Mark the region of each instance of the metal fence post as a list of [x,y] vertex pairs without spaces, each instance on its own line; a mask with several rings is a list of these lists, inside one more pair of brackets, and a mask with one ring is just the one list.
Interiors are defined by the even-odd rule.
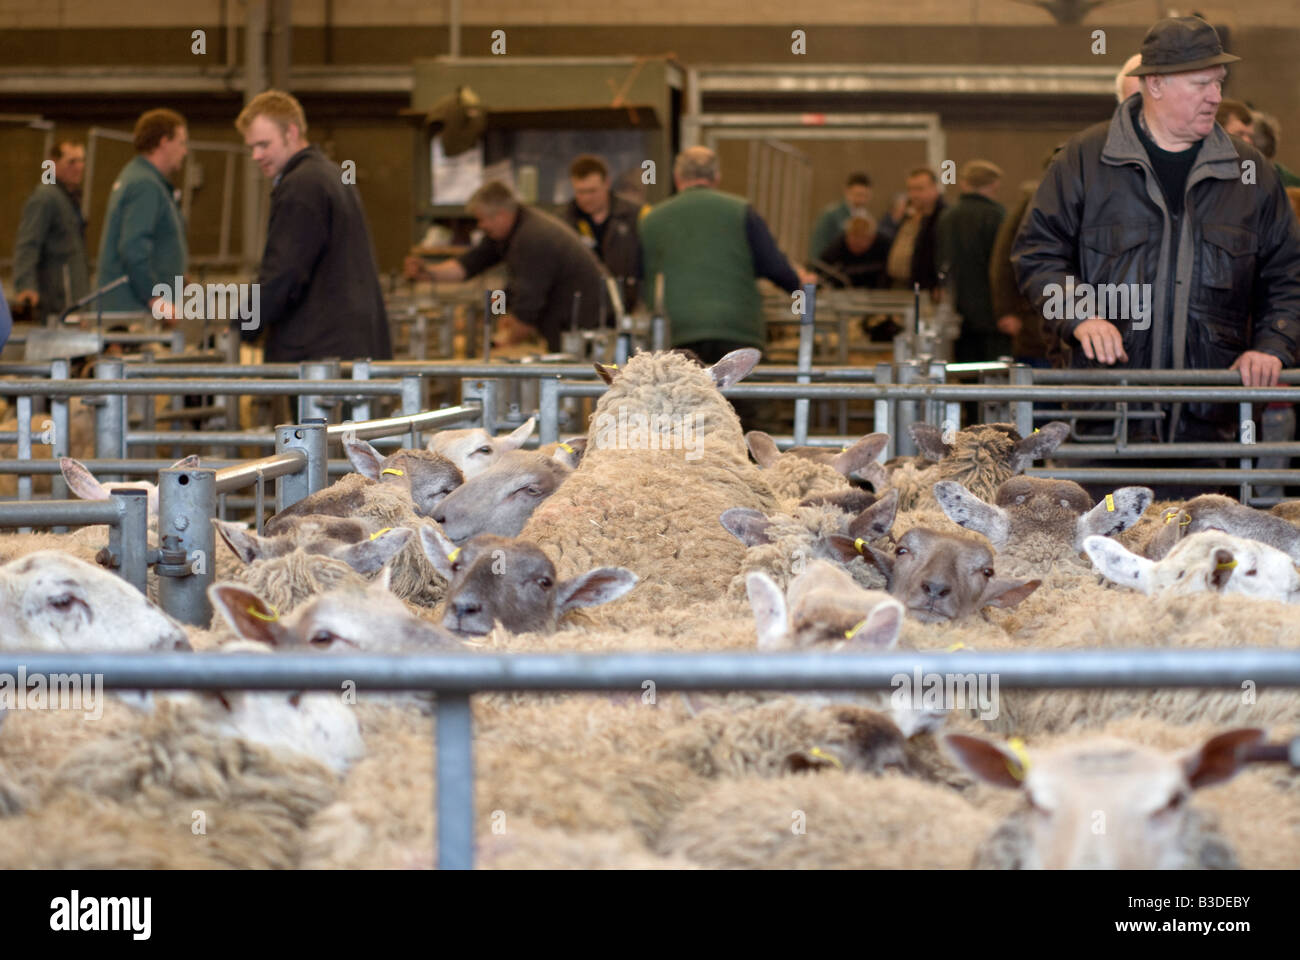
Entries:
[[295,425],[282,425],[276,427],[276,454],[292,449],[300,449],[306,455],[307,463],[299,473],[282,476],[276,480],[276,512],[281,511],[328,485],[327,468],[328,436],[326,423],[318,418],[312,422]]
[[[894,434],[896,455],[913,456],[918,453],[909,429],[917,420],[917,400],[901,400],[896,402],[896,413]],[[897,365],[898,383],[905,385],[918,383],[920,371],[917,361],[907,360]]]
[[[413,415],[421,411],[423,401],[422,396],[423,379],[419,375],[405,376],[401,378],[401,415]],[[408,441],[410,449],[418,449],[422,444],[422,438],[419,430],[413,427],[410,431]]]
[[[364,396],[351,404],[350,419],[357,422],[363,422],[371,419],[371,399]],[[353,362],[352,373],[352,379],[358,381],[368,381],[371,377],[371,360],[357,360]]]
[[[1010,402],[1013,421],[1018,432],[1025,438],[1033,432],[1033,400],[1014,400]],[[1031,386],[1033,382],[1033,368],[1027,364],[1021,363],[1014,363],[1009,366],[1009,383],[1013,386]]]
[[[895,438],[895,423],[893,401],[885,396],[874,400],[873,431],[886,433],[889,438],[884,453],[886,460],[898,456]],[[876,364],[874,381],[877,386],[887,386],[893,382],[893,368],[889,362],[880,362]]]
[[[101,398],[95,414],[95,455],[97,459],[125,459],[126,413],[126,397],[122,395],[106,395]],[[119,359],[100,359],[95,366],[95,379],[102,380],[124,379],[124,362]],[[114,474],[97,477],[102,481],[120,481],[126,478]]]
[[[798,370],[803,371],[810,371],[812,366],[815,326],[816,284],[803,284],[804,308],[800,318],[800,335],[798,351]],[[806,398],[795,399],[793,421],[793,442],[797,447],[807,443],[810,401]],[[797,383],[806,384],[811,382],[810,375],[801,373],[796,379]]]
[[[329,423],[331,416],[331,412],[334,408],[334,402],[328,398],[303,394],[298,397],[297,414],[299,424],[309,420],[322,419]],[[334,361],[326,362],[304,362],[300,364],[300,380],[325,380],[338,378],[338,363]]]
[[[1243,446],[1243,455],[1249,452],[1245,445],[1256,443],[1255,426],[1253,418],[1253,404],[1248,402],[1239,403],[1239,437]],[[1239,495],[1240,503],[1246,506],[1250,505],[1252,486],[1247,474],[1243,479],[1240,488]],[[1244,471],[1251,469],[1253,461],[1249,456],[1242,456],[1239,461],[1240,468]]]
[[539,445],[558,442],[559,396],[559,380],[554,377],[541,376],[539,380]]
[[[18,459],[30,462],[32,458],[32,442],[31,427],[33,398],[29,395],[16,397],[17,433],[17,451]],[[32,499],[33,487],[33,479],[30,474],[18,475],[17,482],[18,499],[24,501]],[[24,528],[19,532],[30,532],[30,528]]]
[[159,601],[165,612],[183,623],[206,627],[210,621],[212,612],[206,590],[213,581],[215,565],[215,531],[211,521],[216,511],[216,471],[211,469],[160,469],[158,476],[160,562],[154,567],[159,577]]
[[439,869],[473,869],[474,851],[473,758],[472,719],[469,694],[438,692],[436,710],[436,808],[438,863]]
[[110,497],[119,507],[119,521],[110,527],[109,549],[113,566],[118,570],[119,575],[142,593],[147,594],[148,549],[148,493],[142,489],[116,490]]

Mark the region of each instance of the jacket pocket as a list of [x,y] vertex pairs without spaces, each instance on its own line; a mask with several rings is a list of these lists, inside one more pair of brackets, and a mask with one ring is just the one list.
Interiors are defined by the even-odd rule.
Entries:
[[1076,283],[1086,282],[1093,285],[1145,283],[1147,279],[1146,259],[1152,236],[1152,226],[1145,222],[1127,222],[1086,227],[1081,231],[1079,257],[1082,276],[1076,278]]
[[1219,309],[1230,308],[1231,315],[1244,317],[1247,312],[1259,246],[1258,237],[1246,228],[1228,225],[1206,223],[1201,228],[1199,283],[1194,301],[1216,305]]

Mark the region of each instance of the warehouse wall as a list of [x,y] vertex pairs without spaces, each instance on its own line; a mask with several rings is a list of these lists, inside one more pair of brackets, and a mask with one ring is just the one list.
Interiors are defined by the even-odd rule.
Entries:
[[[770,0],[660,0],[654,4],[592,0],[478,0],[463,3],[462,53],[487,55],[493,29],[506,29],[508,55],[593,55],[673,53],[681,63],[831,63],[1108,64],[1117,67],[1168,4],[1136,0],[1092,13],[1083,26],[1057,27],[1043,10],[1005,0],[912,0],[828,0],[791,18],[789,3]],[[241,23],[243,5],[233,0],[182,0],[164,5],[148,0],[4,0],[0,7],[0,77],[7,68],[151,65],[194,65],[217,70],[228,60],[226,25]],[[382,269],[396,269],[411,238],[412,128],[397,116],[403,97],[359,95],[306,101],[313,139],[331,146],[335,159],[356,159],[359,186],[368,210]],[[400,64],[447,52],[446,3],[419,0],[294,0],[293,62],[304,65]],[[1282,121],[1282,160],[1300,170],[1300,92],[1294,52],[1300,48],[1300,0],[1255,0],[1251,3],[1197,2],[1195,9],[1229,30],[1230,48],[1245,60],[1232,67],[1226,92],[1276,113]],[[1102,97],[1094,105],[1057,116],[1026,112],[1020,123],[1010,99],[995,110],[968,111],[952,104],[939,109],[951,159],[989,158],[1005,168],[1002,201],[1011,203],[1019,180],[1037,175],[1042,152],[1080,128],[1108,115],[1113,106]],[[6,111],[39,112],[74,130],[95,122],[126,130],[139,110],[169,102],[192,118],[192,136],[235,141],[229,122],[240,107],[235,91],[223,98],[159,97],[158,103],[112,98],[40,96],[6,103]],[[837,197],[846,172],[864,166],[876,177],[879,214],[913,159],[894,147],[800,143],[816,164],[814,207]],[[0,126],[0,259],[10,257],[18,211],[39,170],[27,142],[40,138]],[[216,188],[196,200],[195,249],[215,250],[216,214],[202,206]],[[190,51],[190,32],[200,27],[208,32],[208,56],[197,59]],[[1104,57],[1091,54],[1091,30],[1105,28],[1109,47]],[[743,167],[728,159],[728,189],[744,191]],[[807,30],[807,55],[791,54],[790,31]],[[215,185],[221,173],[214,165],[208,180]]]

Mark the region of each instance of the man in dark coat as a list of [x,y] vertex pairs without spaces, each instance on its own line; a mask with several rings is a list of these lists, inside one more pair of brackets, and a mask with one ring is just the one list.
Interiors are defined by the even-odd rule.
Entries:
[[256,340],[265,330],[267,362],[294,362],[323,359],[392,359],[391,339],[371,240],[360,195],[342,169],[306,140],[307,124],[300,103],[288,93],[271,90],[256,96],[235,121],[262,172],[273,180],[266,244],[258,276],[258,296],[255,323],[241,322],[243,339]]
[[631,313],[639,299],[638,283],[641,271],[641,252],[637,229],[639,217],[650,211],[649,204],[636,204],[612,193],[608,167],[600,157],[585,153],[574,160],[568,171],[575,196],[563,209],[561,216],[578,234],[616,280],[625,311]]
[[955,310],[962,318],[960,336],[953,346],[956,363],[992,361],[1011,352],[1011,338],[998,330],[994,313],[989,278],[989,266],[999,227],[1005,216],[1005,208],[994,199],[1002,176],[1000,168],[988,161],[972,160],[963,165],[959,176],[962,192],[958,202],[943,212],[937,223],[938,263],[952,290]]
[[[1013,258],[1022,292],[1043,312],[1045,328],[1068,348],[1073,367],[1124,366],[1139,369],[1233,369],[1247,386],[1275,386],[1281,368],[1293,364],[1300,341],[1300,233],[1275,170],[1255,148],[1226,134],[1214,121],[1226,64],[1240,58],[1224,53],[1213,27],[1197,17],[1159,20],[1144,39],[1141,64],[1129,72],[1142,78],[1142,91],[1120,104],[1112,119],[1073,136],[1049,168],[1016,241]],[[1221,442],[1234,439],[1238,427],[1236,405],[1173,404],[1163,439]],[[1150,440],[1149,421],[1131,421],[1130,440]]]
[[89,270],[84,237],[85,223],[80,210],[80,192],[85,166],[85,148],[81,143],[65,142],[56,143],[49,154],[53,165],[53,183],[42,179],[25,204],[14,249],[14,284],[17,302],[34,308],[37,322],[50,315],[57,317],[70,304],[82,298],[89,290]]
[[506,183],[493,180],[481,186],[466,204],[484,235],[482,241],[460,256],[426,268],[415,256],[406,258],[407,277],[414,279],[427,276],[439,282],[459,282],[475,276],[503,261],[508,272],[503,315],[497,320],[494,343],[506,347],[538,335],[545,340],[552,353],[561,350],[561,334],[575,322],[580,329],[600,328],[607,311],[606,270],[576,232],[554,216],[520,203]]

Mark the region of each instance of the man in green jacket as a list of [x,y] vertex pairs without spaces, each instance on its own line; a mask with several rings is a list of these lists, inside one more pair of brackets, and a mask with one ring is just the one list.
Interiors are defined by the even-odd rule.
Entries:
[[167,298],[155,295],[154,286],[161,284],[172,288],[185,271],[187,259],[186,228],[178,205],[179,195],[168,179],[180,171],[187,153],[187,131],[184,117],[170,110],[158,109],[145,112],[136,123],[134,134],[135,157],[121,171],[110,192],[100,247],[97,286],[101,287],[125,274],[129,282],[103,295],[97,303],[105,311],[151,311],[160,317],[171,318],[173,306]]
[[672,346],[690,348],[705,364],[712,364],[733,349],[765,346],[761,299],[755,280],[765,277],[787,292],[795,292],[803,282],[814,282],[814,274],[796,271],[777,247],[764,221],[744,198],[719,191],[719,161],[714,151],[700,146],[688,148],[677,157],[673,173],[678,192],[641,218],[640,226],[646,299],[653,302],[656,275],[664,274],[664,306],[670,324]]
[[16,301],[36,310],[34,318],[39,324],[49,314],[57,317],[65,308],[88,293],[88,266],[84,237],[85,223],[80,210],[80,192],[85,166],[85,149],[83,144],[65,141],[54,145],[50,152],[52,180],[43,173],[42,182],[33,192],[24,207],[14,250],[14,285],[17,292]]
[[[862,215],[871,202],[872,190],[870,177],[864,172],[854,172],[849,175],[845,183],[844,198],[841,202],[827,206],[818,217],[811,234],[808,255],[810,260],[820,259],[823,253],[842,233],[852,217]],[[886,233],[886,240],[893,235]]]
[[959,201],[941,214],[937,227],[938,262],[941,276],[946,276],[953,295],[953,306],[962,319],[960,336],[954,345],[954,359],[958,362],[990,361],[1012,352],[1012,338],[999,331],[994,313],[989,277],[991,256],[1006,209],[994,200],[1003,172],[989,161],[973,160],[963,165],[958,177],[962,191]]

